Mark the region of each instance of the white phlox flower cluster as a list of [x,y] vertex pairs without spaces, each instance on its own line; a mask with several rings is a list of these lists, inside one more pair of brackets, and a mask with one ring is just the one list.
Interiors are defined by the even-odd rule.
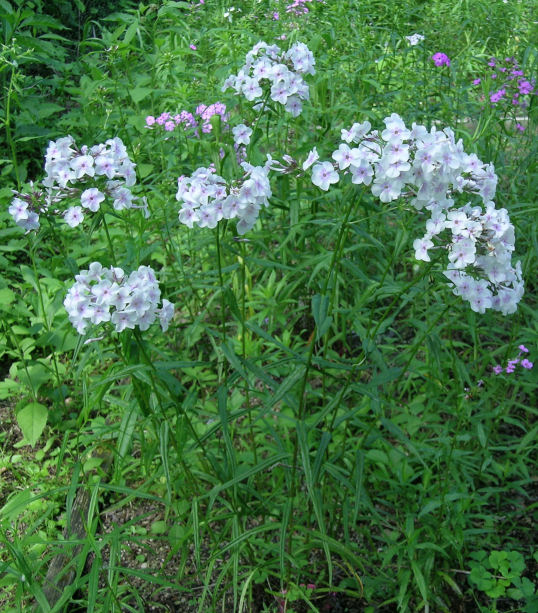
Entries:
[[309,88],[301,75],[308,74],[315,74],[314,64],[315,60],[312,53],[304,43],[297,42],[285,53],[276,45],[269,45],[264,42],[259,42],[247,53],[245,64],[236,75],[229,76],[222,87],[222,91],[232,88],[239,94],[244,95],[248,101],[260,102],[267,88],[270,88],[270,99],[285,106],[286,111],[296,117],[302,112],[302,100],[309,100]]
[[112,323],[118,333],[128,328],[133,329],[137,326],[142,331],[147,330],[158,317],[163,331],[167,330],[174,313],[174,305],[166,299],[162,299],[162,307],[158,306],[160,298],[160,289],[153,270],[147,266],[142,266],[128,275],[119,267],[104,268],[99,262],[92,262],[88,270],[84,270],[75,276],[75,283],[68,291],[64,304],[71,322],[79,334],[84,334],[91,324],[96,325],[106,322]]
[[[73,138],[69,136],[49,142],[45,157],[45,169],[46,175],[42,183],[46,189],[44,192],[36,191],[32,194],[17,194],[8,210],[16,223],[27,231],[39,229],[39,214],[51,210],[63,216],[66,223],[72,227],[79,225],[84,219],[84,209],[94,212],[98,211],[106,196],[112,199],[112,204],[115,210],[134,208],[143,208],[147,217],[147,206],[144,200],[142,205],[135,205],[136,199],[130,189],[136,182],[135,165],[129,158],[123,142],[117,137],[91,147],[83,146],[78,149]],[[56,209],[57,204],[67,198],[71,199],[80,197],[80,205],[71,206],[62,211]],[[82,184],[86,189],[75,188],[75,184]]]
[[405,37],[408,41],[411,46],[415,46],[420,42],[426,38],[423,35],[418,33],[413,34]]
[[[429,132],[425,126],[413,123],[410,130],[396,113],[384,119],[385,129],[380,132],[371,130],[370,122],[354,123],[350,130],[342,130],[342,143],[332,155],[334,162],[316,162],[312,169],[312,183],[324,190],[340,180],[340,173],[350,175],[352,183],[369,186],[373,194],[385,204],[405,196],[416,209],[429,211],[424,237],[414,240],[415,258],[430,262],[429,250],[442,248],[448,253],[448,263],[444,274],[453,285],[453,292],[469,302],[474,311],[481,313],[490,308],[507,315],[515,312],[524,291],[520,263],[512,266],[511,257],[515,247],[514,228],[505,209],[496,209],[493,201],[498,179],[492,164],[485,164],[474,154],[465,153],[461,139],[456,142],[453,131],[449,128],[438,131],[434,125]],[[464,194],[467,201],[463,206],[457,206],[455,201]]]
[[254,226],[258,218],[262,206],[268,206],[268,200],[272,194],[268,176],[271,166],[270,157],[265,166],[253,166],[244,161],[241,165],[246,174],[239,180],[235,181],[228,185],[224,178],[216,174],[213,168],[199,168],[189,177],[182,176],[178,178],[178,188],[176,197],[182,204],[179,214],[179,221],[191,228],[196,224],[200,227],[215,228],[220,220],[238,218],[237,229],[238,234],[243,235]]

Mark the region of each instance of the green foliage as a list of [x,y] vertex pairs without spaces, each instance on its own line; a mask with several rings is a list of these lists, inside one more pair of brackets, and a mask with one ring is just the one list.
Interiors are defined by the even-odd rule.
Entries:
[[[483,108],[470,85],[490,56],[515,56],[530,77],[535,72],[530,3],[341,1],[308,3],[308,14],[286,12],[288,1],[206,2],[115,3],[112,15],[107,2],[0,2],[3,43],[0,53],[2,186],[0,197],[1,416],[0,441],[0,576],[2,610],[46,609],[43,579],[54,556],[66,554],[73,577],[55,610],[146,610],[151,606],[190,611],[456,611],[537,611],[534,579],[532,471],[536,456],[536,369],[493,375],[492,367],[513,358],[522,342],[537,358],[536,293],[537,238],[535,104],[531,96],[522,134],[494,107]],[[233,220],[214,229],[184,227],[177,219],[177,178],[211,163],[228,181],[241,175],[228,126],[245,122],[254,128],[248,161],[263,165],[267,152],[280,160],[285,152],[301,162],[315,145],[322,159],[329,159],[342,129],[367,119],[377,128],[394,111],[411,123],[453,127],[466,150],[494,163],[500,179],[496,201],[510,212],[527,290],[516,315],[475,314],[446,286],[438,260],[416,263],[411,246],[424,223],[403,201],[385,205],[343,181],[323,193],[306,178],[284,173],[275,177],[270,205],[246,237],[237,237]],[[27,191],[43,178],[43,153],[48,141],[69,134],[82,146],[121,136],[138,171],[134,195],[147,198],[149,218],[139,210],[117,211],[108,202],[79,228],[70,228],[55,215],[44,216],[39,233],[24,234],[7,213],[13,190]],[[95,328],[96,341],[85,343],[68,320],[63,301],[75,275],[95,261],[132,271],[142,264],[156,269],[162,295],[176,304],[176,314],[166,334],[155,325],[143,333]],[[223,80],[241,66],[246,52],[261,39],[284,46],[305,41],[316,57],[316,75],[309,76],[310,100],[296,119],[274,107],[260,115],[244,98],[221,90]],[[188,111],[219,101],[226,103],[227,118],[213,118],[211,132],[198,134],[146,128],[145,116]],[[79,489],[89,492],[84,539],[63,539]],[[437,50],[449,54],[451,67],[437,68],[430,59]],[[404,36],[422,32],[426,40],[412,47]]]
[[[538,610],[538,598],[533,581],[522,575],[525,570],[525,563],[523,555],[517,551],[493,551],[488,555],[486,551],[481,550],[471,554],[472,560],[469,581],[493,600],[493,604],[490,609],[480,608],[484,611],[497,611],[496,602],[501,598],[507,596],[514,600],[524,601],[521,610],[527,613]],[[536,561],[538,554],[534,553],[534,560]]]

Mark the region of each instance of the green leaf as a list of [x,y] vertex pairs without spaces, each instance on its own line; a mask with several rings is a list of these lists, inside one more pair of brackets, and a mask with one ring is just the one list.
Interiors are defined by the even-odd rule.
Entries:
[[167,530],[167,525],[165,521],[163,520],[159,520],[152,523],[151,526],[150,530],[152,534],[159,535],[165,534]]
[[136,104],[140,102],[154,91],[153,88],[145,87],[136,87],[130,91],[131,97]]
[[33,447],[42,433],[47,421],[48,411],[45,406],[37,402],[34,402],[27,405],[17,413],[17,421],[27,442]]
[[138,29],[139,25],[138,21],[136,20],[131,24],[127,30],[123,39],[123,44],[127,45],[131,42],[135,35]]
[[329,297],[324,295],[317,294],[312,297],[312,311],[316,326],[316,340],[319,340],[323,336],[330,326],[332,322],[332,317],[328,316],[329,301]]
[[0,289],[0,309],[4,310],[12,303],[15,298],[15,293],[11,289],[7,288]]
[[418,565],[415,561],[411,561],[411,565],[415,581],[418,587],[422,597],[425,602],[428,602],[428,591],[424,577],[422,572]]

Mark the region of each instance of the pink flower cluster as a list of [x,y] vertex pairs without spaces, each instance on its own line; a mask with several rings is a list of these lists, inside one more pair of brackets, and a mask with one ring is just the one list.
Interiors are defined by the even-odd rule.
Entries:
[[523,345],[518,346],[519,352],[517,357],[507,362],[507,365],[504,369],[501,365],[497,365],[493,367],[493,372],[496,374],[501,374],[504,370],[508,375],[514,372],[518,363],[525,369],[529,370],[533,368],[533,362],[531,362],[526,358],[521,359],[521,356],[528,353],[530,351]]
[[170,112],[163,112],[157,117],[150,115],[146,117],[146,127],[151,129],[155,126],[162,126],[166,132],[170,132],[174,131],[176,127],[183,126],[184,130],[192,130],[195,135],[199,137],[199,128],[204,133],[208,133],[212,131],[211,118],[215,115],[219,115],[223,123],[227,122],[228,118],[225,103],[217,102],[208,106],[203,104],[199,105],[195,110],[194,114],[184,110],[177,114],[172,115]]
[[441,52],[436,52],[432,57],[432,59],[435,65],[439,67],[445,65],[449,67],[451,63],[449,57],[445,54]]
[[[506,57],[504,61],[491,58],[487,65],[491,68],[490,73],[485,79],[491,79],[495,84],[495,88],[490,89],[487,94],[491,108],[501,107],[505,110],[510,111],[525,110],[529,105],[528,96],[537,94],[535,79],[527,79],[514,57]],[[477,77],[472,82],[473,85],[478,86],[482,84],[484,77]],[[515,127],[520,131],[524,131],[525,127],[518,122]],[[483,94],[481,100],[485,99]]]
[[287,6],[285,11],[288,13],[292,13],[296,15],[300,15],[305,14],[309,12],[309,10],[306,5],[307,2],[312,2],[312,0],[295,0]]

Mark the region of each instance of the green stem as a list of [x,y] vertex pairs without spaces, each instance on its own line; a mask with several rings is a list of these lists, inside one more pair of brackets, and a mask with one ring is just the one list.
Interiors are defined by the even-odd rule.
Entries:
[[11,115],[10,111],[11,107],[11,95],[13,90],[13,86],[15,78],[15,65],[12,63],[12,67],[9,85],[6,100],[5,120],[4,122],[6,135],[6,139],[10,147],[14,171],[17,183],[17,188],[20,192],[21,186],[21,182],[19,172],[16,147],[11,132]]
[[221,315],[221,321],[222,343],[224,344],[226,340],[226,332],[225,309],[224,283],[223,279],[221,255],[221,249],[220,238],[219,225],[215,228],[216,244],[217,256],[220,291]]
[[[350,215],[358,201],[351,195],[345,216],[340,228],[335,247],[333,251],[330,267],[324,282],[321,296],[325,296],[341,253],[341,248]],[[294,501],[297,491],[297,471],[299,443],[297,434],[295,434],[293,455],[291,473],[291,483],[289,497],[291,507],[290,514],[290,524],[288,532],[287,550],[291,558],[294,521]],[[310,344],[305,366],[305,372],[301,383],[299,405],[297,420],[299,422],[303,421],[306,398],[306,387],[314,354],[316,339],[316,325],[314,329]],[[291,570],[291,566],[288,562],[288,576]],[[354,186],[347,191],[349,195],[354,187]]]
[[110,235],[108,226],[105,215],[103,212],[101,215],[105,232],[111,255],[112,261],[114,266],[117,266],[117,262],[113,245]]
[[[34,240],[30,249],[30,255],[32,263],[34,275],[38,291],[39,304],[41,308],[43,322],[46,332],[50,334],[51,328],[47,318],[47,314],[45,308],[42,289],[36,263],[35,253],[36,244]],[[56,381],[57,388],[61,391],[62,383],[60,376],[56,354],[56,353],[53,349],[51,355]],[[64,407],[67,411],[67,407],[64,393],[61,394]]]
[[[246,348],[246,292],[246,264],[245,260],[246,256],[245,251],[245,242],[241,240],[241,320],[242,357],[244,362],[246,362],[247,353]],[[249,388],[249,384],[248,380],[245,380],[245,389],[246,405],[248,409],[248,415],[252,449],[255,464],[257,464],[257,452],[254,434],[251,410]]]

